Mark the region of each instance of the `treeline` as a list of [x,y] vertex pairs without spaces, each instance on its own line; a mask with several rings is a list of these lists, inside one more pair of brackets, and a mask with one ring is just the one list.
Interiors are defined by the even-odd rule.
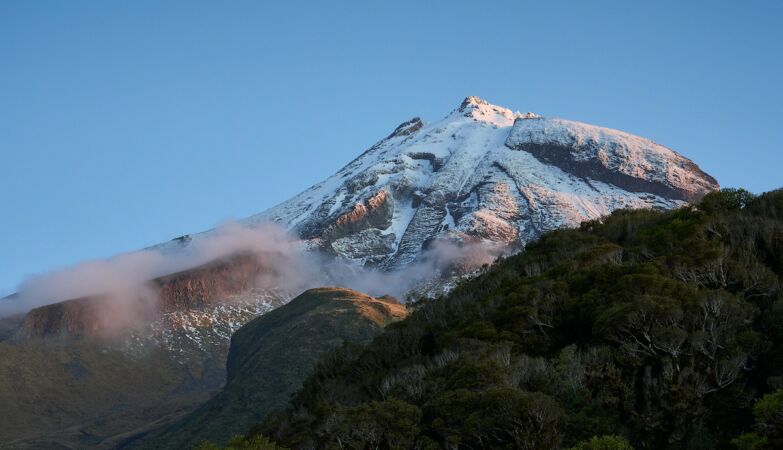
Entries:
[[699,205],[668,212],[621,210],[604,219],[585,223],[579,229],[550,232],[519,254],[497,262],[482,275],[457,287],[447,298],[421,303],[409,319],[390,326],[368,346],[344,346],[323,360],[285,411],[268,417],[245,438],[233,441],[230,448],[258,448],[435,449],[439,448],[578,449],[764,449],[783,448],[783,259],[783,190],[756,196],[742,190],[727,190],[707,195]]

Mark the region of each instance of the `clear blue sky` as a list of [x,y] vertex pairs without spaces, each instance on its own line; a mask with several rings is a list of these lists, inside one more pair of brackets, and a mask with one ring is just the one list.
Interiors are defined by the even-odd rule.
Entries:
[[783,114],[783,1],[630,2],[626,1],[380,2],[21,1],[0,0],[0,293],[9,293],[27,275],[139,248],[264,210],[329,175],[411,116],[438,120],[469,94],[512,108],[584,121],[641,134],[687,155],[726,186],[742,186],[757,192],[782,186],[783,148],[779,145]]

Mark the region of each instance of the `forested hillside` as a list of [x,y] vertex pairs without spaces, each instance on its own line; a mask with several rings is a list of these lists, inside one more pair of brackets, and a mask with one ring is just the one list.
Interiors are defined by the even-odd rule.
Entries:
[[148,450],[188,449],[193,447],[207,437],[214,442],[225,442],[233,435],[262,420],[268,412],[285,407],[290,395],[299,389],[321,355],[345,342],[368,343],[389,323],[403,318],[407,313],[405,307],[392,298],[373,298],[350,289],[334,288],[319,288],[306,291],[286,304],[253,320],[234,333],[227,363],[227,383],[218,394],[182,420],[169,427],[151,435],[132,447]]
[[461,285],[446,298],[422,303],[409,318],[390,326],[368,346],[347,345],[322,361],[285,412],[270,416],[233,448],[262,448],[266,438],[289,448],[519,448],[644,449],[783,448],[783,319],[783,190],[756,197],[740,189],[708,194],[699,205],[668,212],[619,210],[603,220],[584,223],[579,229],[550,232],[521,253],[493,264],[480,276]]

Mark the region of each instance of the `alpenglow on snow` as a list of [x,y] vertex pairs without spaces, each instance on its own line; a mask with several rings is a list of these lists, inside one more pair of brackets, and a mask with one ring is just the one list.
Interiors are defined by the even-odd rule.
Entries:
[[[417,117],[405,122],[332,176],[271,209],[239,221],[252,228],[266,222],[276,222],[304,240],[308,248],[388,271],[400,268],[415,260],[431,240],[486,241],[518,249],[548,230],[577,226],[584,221],[598,218],[620,208],[668,209],[682,206],[720,188],[717,182],[690,160],[662,145],[621,131],[529,113],[521,114],[470,96],[442,120],[427,124]],[[192,238],[211,234],[207,231]]]

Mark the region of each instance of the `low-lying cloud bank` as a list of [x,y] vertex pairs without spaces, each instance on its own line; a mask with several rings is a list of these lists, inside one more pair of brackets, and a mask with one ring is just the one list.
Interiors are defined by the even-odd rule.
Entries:
[[118,255],[109,259],[85,262],[63,270],[32,277],[21,284],[17,298],[0,301],[0,317],[24,313],[34,308],[75,298],[98,296],[107,299],[105,311],[100,312],[105,320],[104,326],[109,328],[126,326],[132,322],[137,323],[154,313],[157,303],[156,292],[147,284],[155,278],[200,266],[214,260],[240,254],[254,254],[264,266],[275,268],[257,280],[257,288],[276,289],[296,296],[308,288],[330,285],[349,287],[375,296],[389,294],[398,297],[421,283],[458,265],[464,268],[478,267],[494,260],[501,253],[498,248],[485,243],[459,243],[438,239],[424,251],[419,259],[400,270],[389,272],[366,268],[354,262],[337,259],[329,255],[305,251],[303,243],[288,234],[285,229],[273,224],[250,228],[234,223],[228,223],[218,228],[208,236],[201,237],[182,247],[171,245]]

